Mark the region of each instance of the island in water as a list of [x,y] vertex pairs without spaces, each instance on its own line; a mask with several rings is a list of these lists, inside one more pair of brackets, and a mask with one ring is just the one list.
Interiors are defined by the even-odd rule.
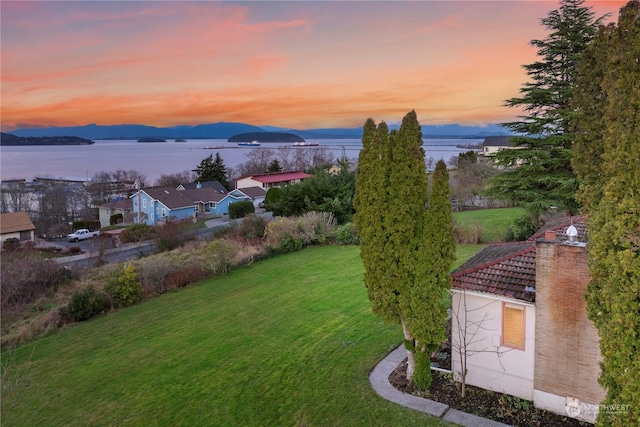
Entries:
[[163,142],[167,142],[166,139],[162,138],[152,137],[145,137],[137,140],[137,142],[146,143]]
[[18,146],[41,145],[90,145],[95,143],[94,141],[80,137],[72,136],[29,137],[21,137],[6,133],[0,133],[0,145],[5,146]]
[[232,136],[228,138],[228,142],[234,142],[238,143],[247,142],[252,142],[254,141],[262,143],[295,142],[306,142],[303,138],[297,135],[291,133],[277,132],[250,132],[248,133],[243,133]]

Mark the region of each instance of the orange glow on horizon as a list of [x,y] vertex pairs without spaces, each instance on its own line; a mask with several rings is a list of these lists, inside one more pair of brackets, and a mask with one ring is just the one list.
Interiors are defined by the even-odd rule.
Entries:
[[[228,121],[293,128],[360,127],[368,117],[389,122],[400,120],[406,112],[415,109],[422,124],[449,124],[478,125],[511,121],[521,112],[503,107],[504,100],[517,95],[527,77],[521,65],[533,62],[537,54],[528,41],[546,36],[540,20],[558,5],[549,1],[503,2],[466,1],[378,2],[83,2],[1,2],[2,94],[0,107],[2,132],[28,127],[135,124],[163,127]],[[586,2],[598,16],[611,12],[610,21],[617,21],[618,10],[626,1],[591,1]]]

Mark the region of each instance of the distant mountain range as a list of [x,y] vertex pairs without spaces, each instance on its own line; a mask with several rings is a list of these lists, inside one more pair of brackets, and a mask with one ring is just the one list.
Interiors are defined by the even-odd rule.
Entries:
[[[221,122],[192,126],[180,126],[161,128],[150,126],[133,124],[113,125],[106,126],[93,124],[71,127],[28,128],[13,130],[10,134],[22,137],[39,137],[72,136],[94,140],[111,139],[128,139],[153,138],[178,139],[227,139],[235,134],[255,132],[290,132],[307,139],[359,139],[362,135],[362,128],[334,128],[301,130],[268,126],[256,126],[242,123]],[[502,136],[510,134],[506,129],[494,124],[483,126],[465,126],[454,124],[448,125],[422,125],[423,138],[484,138],[488,136]],[[389,129],[397,129],[399,125],[390,125]]]

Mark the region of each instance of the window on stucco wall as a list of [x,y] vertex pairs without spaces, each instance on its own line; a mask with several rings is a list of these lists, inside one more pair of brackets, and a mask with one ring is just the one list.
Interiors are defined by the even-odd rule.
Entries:
[[503,303],[502,341],[502,345],[522,350],[524,350],[525,344],[525,307],[520,305],[505,303]]

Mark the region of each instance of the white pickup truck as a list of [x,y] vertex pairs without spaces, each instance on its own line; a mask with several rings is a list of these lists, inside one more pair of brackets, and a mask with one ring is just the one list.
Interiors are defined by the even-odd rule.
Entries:
[[80,240],[83,240],[96,237],[100,234],[100,231],[90,231],[87,229],[79,229],[74,232],[70,234],[67,235],[67,240],[70,242],[76,242]]

